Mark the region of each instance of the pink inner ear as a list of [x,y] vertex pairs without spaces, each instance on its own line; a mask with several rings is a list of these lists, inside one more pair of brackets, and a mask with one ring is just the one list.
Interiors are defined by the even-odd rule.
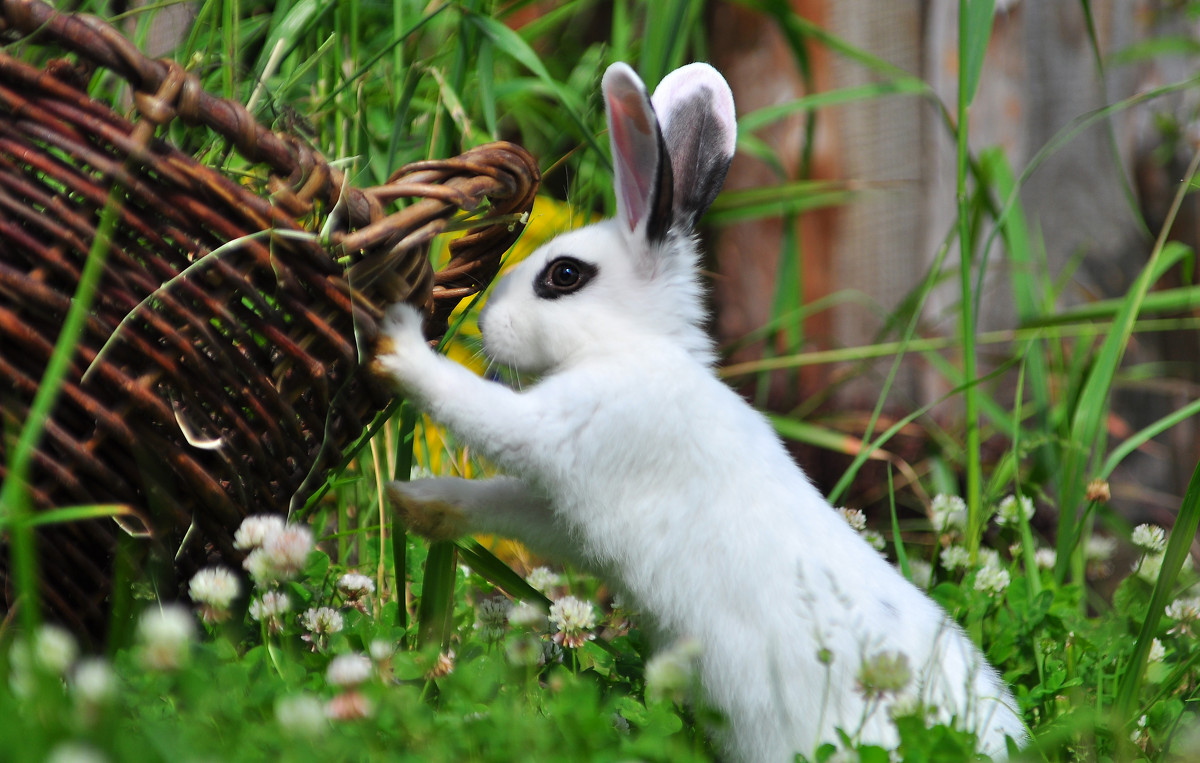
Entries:
[[[638,145],[652,136],[652,126],[648,121],[642,95],[634,90],[619,96],[609,95],[608,104],[611,120],[611,140],[614,150],[614,159],[617,182],[630,230],[634,230],[640,221],[645,217],[651,190],[650,184],[654,168],[642,166],[647,161],[653,163],[653,157],[638,156]],[[632,130],[637,130],[641,135],[635,137]]]

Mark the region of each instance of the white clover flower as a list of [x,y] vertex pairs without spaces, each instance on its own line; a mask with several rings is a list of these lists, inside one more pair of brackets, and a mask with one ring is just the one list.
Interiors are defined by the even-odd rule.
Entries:
[[327,718],[337,721],[344,721],[355,720],[369,717],[373,711],[373,705],[364,695],[354,689],[342,693],[332,698],[325,704],[324,713]]
[[1040,548],[1036,550],[1034,557],[1036,566],[1041,569],[1053,569],[1057,561],[1057,554],[1054,549],[1046,548]]
[[39,626],[31,646],[23,637],[16,639],[8,653],[10,670],[9,681],[10,687],[15,694],[23,698],[31,697],[36,688],[39,673],[62,679],[76,659],[79,651],[75,638],[62,627],[51,624]]
[[1086,487],[1085,496],[1088,501],[1107,502],[1111,499],[1111,488],[1108,482],[1098,478],[1090,481]]
[[254,548],[243,561],[243,567],[257,586],[267,586],[279,582],[282,578],[278,570],[274,568],[270,555],[263,548]]
[[43,763],[105,763],[108,759],[100,752],[94,748],[82,742],[74,741],[65,741],[59,743],[47,753]]
[[1112,558],[1117,546],[1116,539],[1108,536],[1098,535],[1093,534],[1086,539],[1084,546],[1084,552],[1085,558],[1089,561],[1105,562]]
[[249,607],[249,613],[254,620],[265,624],[269,633],[276,634],[282,632],[284,624],[284,615],[291,610],[291,603],[287,594],[283,591],[269,590],[253,600]]
[[918,717],[923,719],[927,726],[937,720],[934,708],[921,699],[920,695],[910,692],[903,692],[894,697],[886,710],[892,720],[909,717]]
[[928,589],[932,581],[933,568],[930,563],[921,559],[909,559],[909,569],[911,577],[911,581],[920,588],[924,589]]
[[1166,534],[1164,528],[1150,524],[1139,524],[1132,532],[1132,541],[1134,545],[1149,553],[1160,553],[1164,551],[1166,546]]
[[79,652],[78,644],[72,634],[60,626],[52,624],[44,624],[38,629],[33,651],[34,662],[46,673],[60,677],[65,675],[78,656]]
[[476,615],[475,628],[486,641],[491,642],[501,640],[506,633],[509,623],[509,614],[513,607],[512,603],[502,596],[495,596],[483,600],[476,606]]
[[877,531],[868,529],[863,531],[861,535],[872,547],[881,552],[886,548],[886,542],[883,536]]
[[1003,593],[1012,581],[1009,572],[1002,567],[988,564],[981,567],[977,573],[974,586],[975,590],[987,593],[994,596]]
[[978,565],[982,567],[986,566],[1001,567],[1002,563],[999,552],[995,549],[988,547],[981,547],[978,551]]
[[521,628],[542,631],[548,627],[547,613],[539,606],[526,601],[516,603],[508,612],[508,620],[510,625],[515,628]]
[[1155,583],[1159,577],[1164,559],[1164,554],[1160,553],[1146,553],[1135,564],[1134,568],[1138,577],[1149,583]]
[[315,634],[325,636],[340,632],[344,626],[343,616],[335,609],[323,606],[318,608],[310,608],[301,615],[301,624],[307,630]]
[[313,644],[314,649],[321,650],[327,645],[329,636],[341,631],[344,626],[343,618],[340,612],[329,607],[321,607],[319,608],[309,608],[300,617],[301,626],[308,632],[302,635],[302,639]]
[[1147,716],[1143,715],[1138,719],[1130,733],[1130,741],[1140,746],[1144,744],[1148,737],[1147,728]]
[[995,519],[996,524],[1001,527],[1018,527],[1022,521],[1027,521],[1034,516],[1035,508],[1032,499],[1028,496],[1022,495],[1019,500],[1016,495],[1009,495],[1002,500],[998,507]]
[[907,655],[901,652],[889,652],[883,651],[876,654],[862,662],[857,678],[857,683],[860,693],[867,699],[877,699],[886,694],[897,694],[910,684],[912,674]]
[[371,676],[373,669],[373,663],[366,655],[358,653],[348,653],[336,656],[329,663],[326,673],[326,680],[330,685],[344,688],[355,687],[367,681]]
[[260,547],[253,548],[243,562],[243,566],[257,585],[263,586],[294,578],[304,567],[314,544],[311,530],[301,525],[286,525],[266,535]]
[[839,506],[836,510],[842,517],[855,531],[860,532],[866,529],[866,520],[865,515],[860,509],[850,509]]
[[552,589],[561,584],[561,576],[556,573],[549,568],[544,566],[540,566],[533,569],[525,578],[527,583],[532,587],[542,593],[547,593]]
[[364,596],[375,593],[375,584],[369,576],[357,573],[346,573],[337,581],[337,587],[344,595],[353,600],[356,600]]
[[1111,559],[1117,547],[1117,539],[1106,536],[1091,536],[1084,544],[1084,554],[1086,562],[1086,573],[1089,577],[1098,578],[1106,577],[1112,574],[1113,570]]
[[967,520],[967,505],[961,497],[944,494],[938,494],[932,501],[930,510],[932,523],[935,530],[939,532],[946,532],[950,530],[965,528]]
[[373,662],[382,663],[390,659],[393,655],[395,651],[395,647],[393,643],[384,639],[378,638],[372,640],[368,646],[368,654]]
[[195,635],[195,622],[190,612],[179,604],[168,604],[160,607],[150,608],[142,613],[137,626],[140,660],[146,667],[156,670],[173,670],[183,665],[189,657],[191,644]]
[[23,699],[31,698],[36,688],[37,683],[31,655],[27,645],[23,639],[13,642],[8,655],[10,671],[9,678],[9,687],[15,695]]
[[368,576],[357,573],[346,573],[337,581],[337,588],[345,597],[346,604],[365,614],[367,613],[366,598],[375,592],[375,583]]
[[678,698],[691,686],[696,663],[702,652],[699,642],[692,639],[682,639],[669,648],[655,654],[646,661],[644,673],[646,691],[651,697],[660,698],[669,697]]
[[327,721],[323,704],[317,697],[309,694],[301,694],[292,696],[279,698],[275,705],[275,717],[277,722],[285,731],[309,738],[317,736],[327,728]]
[[455,665],[455,653],[452,649],[438,654],[432,666],[425,674],[426,680],[434,680],[445,676],[453,672]]
[[293,577],[303,570],[314,544],[313,534],[310,529],[302,525],[289,525],[279,532],[268,537],[262,548],[269,556],[273,567],[287,579]]
[[942,550],[939,557],[942,565],[946,570],[951,571],[968,567],[970,560],[970,556],[968,551],[965,547],[957,545],[951,545]]
[[[1145,553],[1135,564],[1134,568],[1138,577],[1152,584],[1156,582],[1160,574],[1165,555],[1161,553]],[[1193,566],[1191,556],[1187,555],[1181,567],[1181,571],[1191,570]]]
[[1159,639],[1156,638],[1152,640],[1148,655],[1148,662],[1152,664],[1162,662],[1165,657],[1166,653],[1165,647]]
[[1200,598],[1189,597],[1177,599],[1168,604],[1165,609],[1165,616],[1182,623],[1189,623],[1200,620]]
[[223,609],[228,608],[240,592],[240,581],[231,571],[223,567],[212,567],[201,570],[194,575],[189,583],[189,594],[195,603],[207,604]]
[[589,630],[596,625],[596,617],[593,605],[589,602],[581,600],[573,596],[565,596],[553,602],[548,617],[549,622],[557,627],[558,631],[553,636],[554,642],[562,646],[577,648],[587,641],[593,639],[595,635]]
[[78,662],[73,672],[71,684],[74,696],[81,702],[91,705],[98,705],[106,702],[115,695],[116,687],[116,679],[113,670],[107,661],[98,657],[86,657]]
[[241,582],[231,571],[224,567],[213,567],[203,569],[196,573],[189,582],[189,596],[198,606],[201,615],[205,622],[212,623],[224,621],[229,617],[229,608],[233,601],[241,592]]
[[282,516],[271,514],[259,514],[246,517],[234,534],[234,547],[240,550],[247,551],[262,547],[265,543],[267,538],[284,529],[285,521]]

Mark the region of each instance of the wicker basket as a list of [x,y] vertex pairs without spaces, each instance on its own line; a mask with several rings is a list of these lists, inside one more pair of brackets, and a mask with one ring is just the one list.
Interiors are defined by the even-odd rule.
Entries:
[[[400,169],[386,185],[364,189],[345,187],[343,175],[300,139],[261,127],[241,105],[206,94],[175,62],[148,60],[109,25],[93,17],[63,14],[36,0],[0,0],[0,41],[28,35],[27,43],[74,56],[36,69],[0,51],[0,443],[0,477],[6,477],[12,436],[25,421],[86,260],[112,187],[125,193],[91,315],[32,464],[27,491],[36,509],[88,504],[120,504],[132,512],[119,523],[106,519],[43,526],[36,534],[44,603],[54,616],[82,633],[104,633],[116,550],[140,560],[152,549],[175,564],[181,581],[214,556],[237,561],[231,535],[244,515],[301,506],[391,397],[364,369],[384,306],[399,299],[424,306],[435,335],[459,300],[487,285],[522,226],[512,218],[530,210],[540,174],[524,150],[505,142],[484,146],[450,160],[422,162]],[[228,141],[257,172],[262,188],[226,177],[155,137],[171,121]],[[450,265],[434,275],[425,247],[457,211],[477,209],[486,200],[492,205],[475,230],[453,244]],[[95,66],[107,69],[132,85],[136,115],[131,121],[85,95],[81,85]],[[0,550],[0,573],[7,611],[13,607],[7,540]]]

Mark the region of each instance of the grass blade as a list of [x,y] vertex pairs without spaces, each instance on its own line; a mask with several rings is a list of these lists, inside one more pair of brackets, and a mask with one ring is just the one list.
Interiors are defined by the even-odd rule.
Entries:
[[578,98],[569,91],[558,81],[553,78],[537,54],[521,36],[499,21],[486,16],[471,14],[466,17],[471,24],[475,25],[497,50],[512,58],[527,68],[557,97],[570,120],[575,125],[579,138],[589,146],[602,161],[605,166],[611,168],[606,151],[602,149],[583,117],[578,102]]
[[9,540],[12,556],[12,573],[21,603],[21,624],[31,634],[40,620],[38,597],[39,590],[32,514],[26,488],[35,450],[60,393],[84,328],[111,245],[113,232],[125,199],[125,191],[119,186],[114,186],[100,215],[98,228],[82,270],[76,291],[26,419],[11,450],[4,483],[0,488],[0,522],[11,526]]
[[[1147,293],[1142,303],[1139,315],[1190,312],[1200,309],[1200,286],[1186,286]],[[1025,325],[1051,326],[1064,323],[1076,323],[1098,320],[1112,320],[1120,311],[1125,298],[1096,301],[1079,307],[1067,309],[1053,315],[1045,315]],[[1178,242],[1168,242],[1164,258],[1176,263],[1192,257],[1191,249]]]
[[532,586],[489,550],[473,538],[457,542],[458,550],[464,562],[473,571],[505,591],[517,600],[534,602],[548,609],[551,602],[546,596]]
[[1085,382],[1071,418],[1071,430],[1063,460],[1055,578],[1060,582],[1064,581],[1078,545],[1077,510],[1082,498],[1086,469],[1106,416],[1108,396],[1118,367],[1123,357],[1143,302],[1151,286],[1181,253],[1181,248],[1168,246],[1166,238],[1200,163],[1200,150],[1193,157],[1147,263],[1130,289],[1117,316],[1112,330],[1106,337]]
[[1131,436],[1124,441],[1110,453],[1098,475],[1099,479],[1107,480],[1118,465],[1132,452],[1156,436],[1170,429],[1185,420],[1200,413],[1200,398],[1187,404],[1178,410],[1157,420]]
[[895,500],[895,490],[892,470],[889,464],[888,473],[888,491],[891,525],[893,536],[893,546],[897,559],[897,565],[906,579],[912,582],[912,572],[900,529]]
[[[97,504],[93,505],[62,507],[37,513],[26,518],[26,527],[36,527],[48,525],[132,515],[133,511],[129,506],[122,504]],[[0,530],[11,523],[7,516],[0,514]]]
[[756,131],[795,114],[809,112],[823,108],[851,103],[863,100],[870,100],[889,95],[923,95],[927,88],[920,80],[902,79],[826,91],[801,96],[785,103],[763,107],[743,115],[738,120],[739,135]]
[[704,218],[707,224],[719,226],[760,218],[770,218],[801,213],[822,208],[845,205],[856,198],[860,192],[848,188],[841,182],[801,180],[768,187],[755,188],[721,193]]
[[1139,632],[1133,655],[1119,684],[1116,706],[1120,718],[1127,723],[1132,717],[1132,711],[1142,682],[1151,645],[1167,604],[1172,598],[1174,585],[1179,571],[1188,555],[1200,521],[1200,464],[1197,464],[1190,481],[1184,499],[1172,530],[1160,572],[1152,593],[1148,612]]
[[855,459],[829,494],[828,499],[830,503],[836,504],[845,492],[863,464],[875,454],[882,446],[911,422],[924,415],[941,403],[963,392],[970,385],[979,384],[996,377],[1007,371],[1014,361],[1010,361],[1003,364],[985,376],[954,388],[941,397],[903,417],[860,450]]
[[[417,410],[412,404],[406,402],[401,405],[399,430],[395,458],[395,468],[392,479],[406,482],[410,480],[413,464],[415,432],[417,417]],[[407,628],[406,586],[407,580],[407,533],[400,522],[393,522],[392,545],[393,572],[396,595],[399,603],[397,616],[401,627]]]

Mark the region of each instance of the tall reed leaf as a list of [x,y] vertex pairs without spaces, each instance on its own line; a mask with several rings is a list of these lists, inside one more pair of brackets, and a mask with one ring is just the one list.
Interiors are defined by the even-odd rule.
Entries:
[[457,548],[452,541],[438,541],[430,544],[424,571],[424,579],[418,611],[419,645],[423,647],[433,645],[443,648],[448,644],[453,624],[454,593],[457,562]]
[[957,152],[956,194],[958,214],[957,224],[960,259],[960,284],[961,290],[960,321],[963,374],[968,385],[964,391],[964,415],[965,419],[968,522],[966,542],[972,561],[977,557],[983,521],[982,493],[981,440],[979,431],[977,389],[973,383],[976,373],[974,300],[971,283],[973,230],[967,183],[970,168],[969,145],[969,106],[976,92],[989,37],[994,3],[990,0],[959,0],[959,57],[956,148]]
[[960,76],[964,89],[959,92],[963,96],[968,107],[975,97],[982,74],[983,64],[991,33],[995,10],[995,0],[965,0],[960,5],[960,13],[964,13],[959,32],[963,35],[960,41],[960,52],[962,63]]

